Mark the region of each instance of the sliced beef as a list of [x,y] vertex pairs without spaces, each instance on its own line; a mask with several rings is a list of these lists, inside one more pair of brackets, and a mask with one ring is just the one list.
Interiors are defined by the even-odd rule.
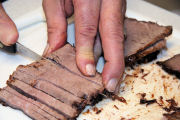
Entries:
[[75,59],[75,48],[73,47],[69,44],[66,45],[60,49],[49,55],[46,57],[48,58],[55,61],[58,64],[64,67],[68,70],[72,72],[72,73],[77,75],[96,84],[100,86],[104,86],[102,84],[102,76],[101,78],[100,74],[97,73],[95,77],[87,77],[83,75],[82,74],[77,67]]
[[[66,120],[65,116],[61,114],[60,114],[52,109],[41,103],[30,98],[28,98],[25,96],[19,93],[15,90],[12,88],[8,86],[3,89],[7,91],[13,95],[12,98],[14,95],[20,98],[21,99],[25,100],[27,102],[37,106],[37,108],[38,106],[40,110],[41,109],[51,115],[52,115],[52,118],[54,118],[54,117],[58,119],[59,120],[59,119],[62,120]],[[10,101],[13,102],[15,101]]]
[[[9,91],[5,88],[0,91],[0,101],[4,103],[6,105],[8,105],[12,107],[13,108],[22,110],[22,111],[30,117],[36,120],[57,120],[57,118],[56,118],[39,107],[34,104],[30,102],[29,103],[27,98],[23,99],[15,94]],[[63,117],[64,116],[60,117],[63,118]],[[20,96],[22,96],[21,94]]]
[[144,57],[145,56],[166,47],[166,44],[165,37],[169,36],[172,32],[172,27],[170,26],[161,26],[155,23],[150,22],[138,21],[134,19],[127,18],[126,20],[125,18],[124,26],[126,35],[125,44],[124,42],[125,54],[125,61],[128,66],[133,64]]
[[68,105],[63,103],[64,102],[59,101],[52,97],[47,94],[43,93],[43,92],[38,90],[27,84],[26,84],[23,82],[16,80],[12,81],[8,81],[8,85],[12,88],[19,92],[20,93],[25,96],[41,103],[47,106],[60,114],[62,114],[66,116],[68,118],[72,118],[78,115],[78,111],[77,110],[72,108],[72,107]]
[[63,90],[65,89],[62,89],[55,84],[54,84],[50,81],[45,80],[41,79],[39,79],[36,77],[32,75],[26,74],[26,73],[21,71],[17,69],[10,78],[11,80],[15,79],[25,82],[27,84],[31,85],[33,87],[37,88],[37,89],[42,91],[52,96],[58,100],[62,101],[67,104],[73,107],[76,107],[77,109],[81,109],[85,107],[87,101],[84,99],[82,99],[74,95],[69,93],[70,92]]
[[171,74],[176,75],[180,80],[180,54],[178,54],[173,57],[165,61],[157,62],[157,64],[161,66],[165,71]]
[[[19,66],[17,69],[17,71],[22,71],[25,76],[27,74],[32,76],[30,77],[34,77],[35,80],[41,80],[46,81],[64,90],[69,92],[71,94],[81,98],[85,98],[88,103],[92,97],[97,95],[98,93],[103,91],[104,90],[103,86],[98,85],[79,76],[72,73],[58,65],[57,65],[52,62],[48,60],[42,60],[38,62],[35,62],[27,66]],[[19,80],[22,77],[24,76],[18,76]],[[28,82],[27,79],[24,79],[24,80]]]

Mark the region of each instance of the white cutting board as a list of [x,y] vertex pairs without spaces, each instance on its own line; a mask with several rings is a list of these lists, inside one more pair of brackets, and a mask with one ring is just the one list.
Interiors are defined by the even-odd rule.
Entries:
[[[47,39],[46,24],[44,21],[44,16],[42,10],[41,4],[42,0],[10,0],[8,4],[8,2],[4,4],[5,7],[8,12],[17,25],[20,35],[20,37],[18,41],[39,54],[42,54],[43,50],[45,47]],[[167,57],[169,57],[175,54],[176,53],[180,53],[180,22],[180,17],[163,9],[160,8],[143,1],[139,0],[127,0],[127,16],[130,17],[136,18],[140,20],[142,20],[153,21],[163,25],[172,25],[173,27],[173,34],[168,40],[168,47],[170,52],[166,53],[166,51],[163,55]],[[7,79],[8,79],[9,75],[15,70],[18,65],[23,64],[27,64],[33,61],[31,61],[19,55],[11,55],[4,53],[0,50],[0,77],[1,75],[0,83],[0,87],[4,87]],[[21,112],[17,110],[12,109],[8,107],[5,107],[0,105],[0,120],[30,120],[30,118],[29,118]],[[70,43],[74,43],[74,26],[72,23],[68,28],[68,40]],[[32,4],[31,8],[36,7],[32,10],[30,10],[30,6],[27,10],[29,12],[19,12],[17,16],[15,10],[19,8],[24,8],[18,11],[24,11],[22,10],[27,8],[25,7],[30,5],[31,4]],[[103,67],[103,61],[101,58],[101,62],[98,66],[99,71],[101,71]],[[108,120],[105,115],[103,120]],[[80,117],[79,120],[83,120],[83,117]],[[14,4],[16,8],[12,8]],[[27,4],[23,4],[23,2],[25,3]],[[11,6],[10,8],[7,6]],[[113,118],[110,119],[113,120]],[[90,117],[89,120],[91,119]]]

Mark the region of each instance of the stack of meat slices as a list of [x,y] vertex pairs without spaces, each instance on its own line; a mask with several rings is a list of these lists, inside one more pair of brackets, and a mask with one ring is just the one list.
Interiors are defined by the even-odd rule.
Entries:
[[58,119],[63,120],[68,119],[72,119],[78,116],[85,106],[89,104],[93,104],[97,100],[101,99],[102,96],[98,95],[98,94],[103,92],[104,89],[101,81],[101,76],[97,73],[95,77],[84,77],[78,70],[76,66],[75,59],[75,53],[74,49],[71,45],[67,44],[62,48],[58,51],[48,56],[48,59],[44,59],[33,63],[29,65],[25,66],[20,65],[16,70],[10,77],[7,83],[8,86],[0,90],[0,99],[6,106],[6,104],[16,109],[19,109],[32,118],[38,120],[47,120],[51,119],[55,120]]
[[[71,45],[67,44],[62,48],[51,54],[44,59],[25,66],[20,65],[16,70],[10,77],[7,83],[8,86],[0,90],[0,102],[13,108],[22,110],[25,114],[34,119],[39,120],[57,120],[75,119],[80,113],[86,105],[93,104],[97,102],[103,98],[99,93],[103,93],[104,89],[102,81],[101,75],[97,73],[95,77],[86,77],[81,74],[76,65],[75,58],[75,50]],[[154,23],[148,22],[140,22],[134,19],[127,18],[125,21],[125,30],[127,37],[125,41],[125,57],[126,65],[130,65],[133,64],[144,57],[152,53],[160,50],[166,46],[165,37],[171,34],[173,28],[169,26],[160,26]]]

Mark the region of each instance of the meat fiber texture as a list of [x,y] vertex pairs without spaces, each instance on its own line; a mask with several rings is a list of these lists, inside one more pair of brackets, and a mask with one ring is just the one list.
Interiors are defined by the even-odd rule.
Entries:
[[[13,74],[12,74],[7,82],[8,86],[0,90],[0,98],[1,102],[13,108],[22,110],[26,114],[30,117],[37,120],[47,119],[48,120],[54,120],[58,119],[62,120],[69,119],[73,119],[77,117],[86,105],[92,104],[99,98],[101,98],[99,94],[103,92],[104,88],[101,82],[101,76],[97,73],[94,78],[89,77],[85,77],[81,75],[76,65],[75,60],[74,48],[71,45],[67,44],[57,52],[52,53],[48,59],[43,59],[28,65],[24,66],[20,65]],[[60,59],[57,58],[61,58],[63,61],[62,63]],[[71,65],[71,67],[68,66]]]
[[164,61],[158,62],[156,63],[158,64],[167,72],[176,76],[180,79],[180,54],[178,54],[169,59]]

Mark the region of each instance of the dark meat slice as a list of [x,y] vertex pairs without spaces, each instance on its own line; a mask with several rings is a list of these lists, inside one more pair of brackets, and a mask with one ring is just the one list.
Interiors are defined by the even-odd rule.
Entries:
[[[20,71],[23,72],[24,75],[30,75],[36,79],[34,80],[42,80],[47,81],[53,84],[62,89],[67,91],[72,94],[81,98],[86,98],[87,102],[90,102],[90,99],[93,97],[98,95],[98,93],[103,91],[104,90],[103,86],[100,86],[92,82],[82,78],[74,74],[73,74],[60,66],[57,65],[48,60],[42,60],[38,62],[35,62],[27,66],[19,66],[16,71]],[[24,76],[18,76],[18,80],[19,79]],[[25,78],[24,80],[26,80]]]
[[15,79],[25,82],[27,84],[31,85],[33,87],[37,88],[37,89],[42,91],[48,94],[61,101],[62,101],[67,104],[73,107],[76,107],[77,109],[81,109],[85,107],[86,103],[86,100],[82,99],[71,94],[69,92],[62,89],[48,81],[40,79],[38,79],[35,77],[27,74],[18,70],[13,73],[13,74],[10,78],[11,80]]
[[156,63],[161,66],[165,71],[171,74],[176,75],[180,80],[180,54],[178,54],[173,57],[165,61],[159,62]]
[[126,65],[131,65],[143,57],[149,54],[162,49],[163,48],[165,48],[166,44],[165,37],[169,36],[172,32],[172,27],[170,26],[161,26],[155,23],[150,22],[138,21],[134,19],[127,18],[126,20],[125,18],[124,26],[126,35],[126,39],[124,44],[125,46],[125,59]]
[[41,103],[49,107],[60,114],[62,114],[66,116],[68,118],[73,118],[77,116],[78,115],[77,110],[72,108],[72,107],[68,105],[63,103],[64,102],[59,101],[52,97],[34,88],[29,85],[17,80],[12,80],[14,81],[8,81],[7,83],[10,87],[14,89],[20,93],[25,96]]
[[54,61],[62,66],[63,66],[73,73],[82,77],[83,78],[84,78],[99,85],[100,86],[102,86],[102,76],[101,78],[100,74],[96,73],[97,74],[93,77],[87,77],[83,75],[82,74],[77,67],[75,59],[75,48],[70,45],[71,44],[66,44],[65,46],[58,50],[47,56],[47,58],[54,60]]
[[180,120],[180,112],[175,112],[168,114],[164,114],[164,115],[167,119],[168,120]]
[[26,99],[22,99],[18,96],[13,93],[10,92],[5,89],[7,88],[5,88],[1,90],[0,93],[0,101],[3,102],[4,105],[8,105],[12,107],[12,108],[19,109],[20,109],[26,114],[30,117],[36,120],[57,120],[56,118],[45,111],[41,109],[37,106],[30,102],[29,103],[26,97]]

